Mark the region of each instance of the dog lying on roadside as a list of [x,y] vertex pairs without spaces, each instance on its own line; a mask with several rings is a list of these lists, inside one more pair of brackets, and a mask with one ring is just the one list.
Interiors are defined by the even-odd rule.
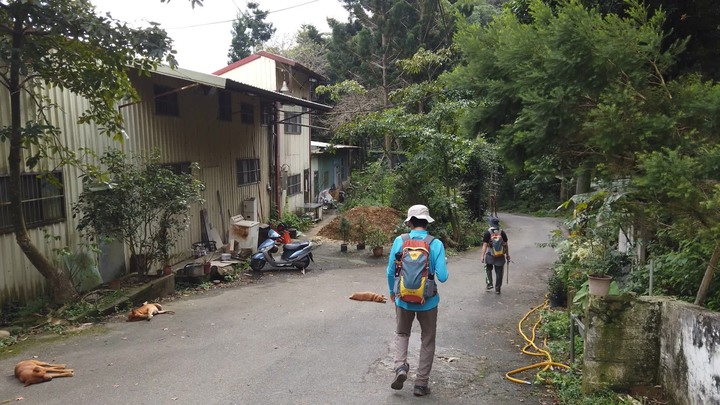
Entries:
[[17,378],[27,386],[38,383],[49,381],[57,377],[72,377],[74,372],[73,369],[68,369],[65,364],[52,364],[35,360],[25,360],[16,364],[14,371]]
[[144,302],[142,306],[138,308],[132,309],[132,310],[128,317],[128,321],[134,321],[145,320],[150,321],[152,317],[158,314],[174,314],[174,311],[163,310],[161,305],[156,303],[152,303]]
[[362,301],[369,301],[383,303],[387,302],[387,298],[383,295],[372,292],[367,291],[365,292],[356,292],[352,294],[349,298],[353,300]]

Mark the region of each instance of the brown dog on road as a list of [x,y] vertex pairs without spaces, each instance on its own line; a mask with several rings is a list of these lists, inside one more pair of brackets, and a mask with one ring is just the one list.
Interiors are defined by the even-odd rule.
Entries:
[[133,309],[128,317],[128,321],[133,321],[146,320],[150,321],[152,317],[158,314],[174,314],[174,311],[163,310],[161,305],[156,303],[152,303],[144,302],[142,306],[138,308]]
[[353,300],[364,301],[369,301],[381,303],[385,303],[388,299],[383,295],[372,292],[367,291],[365,292],[356,292],[352,294],[349,298]]
[[14,371],[17,378],[27,386],[34,384],[52,380],[53,378],[60,377],[72,377],[74,372],[72,369],[67,369],[65,364],[52,364],[35,360],[25,360],[18,363],[17,364]]

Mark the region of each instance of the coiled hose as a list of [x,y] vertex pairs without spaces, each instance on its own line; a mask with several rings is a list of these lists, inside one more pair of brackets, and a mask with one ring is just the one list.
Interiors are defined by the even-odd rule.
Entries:
[[[549,351],[540,348],[535,344],[536,330],[542,319],[540,315],[532,327],[531,339],[525,334],[522,327],[524,322],[535,312],[547,308],[550,302],[546,299],[543,303],[533,308],[522,318],[518,324],[518,331],[527,343],[521,351],[526,354],[533,356],[543,356],[547,359],[542,362],[523,367],[507,372],[505,376],[508,380],[521,384],[533,384],[529,381],[511,377],[517,373],[536,368],[542,368],[541,372],[547,370],[551,367],[558,367],[570,369],[570,366],[560,363],[554,362]],[[543,346],[546,346],[546,339],[544,339]],[[532,347],[533,351],[528,350]]]

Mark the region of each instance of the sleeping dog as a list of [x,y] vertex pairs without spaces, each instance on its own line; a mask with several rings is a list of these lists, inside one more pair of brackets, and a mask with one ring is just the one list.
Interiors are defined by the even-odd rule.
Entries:
[[27,386],[38,383],[49,381],[56,377],[72,377],[74,372],[72,369],[68,369],[65,364],[52,364],[35,360],[25,360],[18,363],[15,367],[15,376]]
[[158,314],[174,314],[174,311],[163,310],[161,305],[156,303],[152,303],[144,302],[142,306],[138,308],[133,309],[128,317],[128,321],[133,321],[146,320],[150,321],[152,317]]

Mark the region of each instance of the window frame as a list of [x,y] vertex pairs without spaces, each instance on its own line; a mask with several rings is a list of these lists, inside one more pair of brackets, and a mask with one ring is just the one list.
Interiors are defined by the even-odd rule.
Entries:
[[302,175],[299,173],[292,175],[288,175],[287,180],[287,196],[293,196],[302,193]]
[[241,102],[240,105],[240,109],[241,123],[247,125],[254,125],[255,107],[253,103]]
[[220,89],[218,92],[218,120],[223,121],[232,122],[232,93],[229,91]]
[[[58,170],[47,173],[21,173],[22,207],[27,228],[32,229],[67,221],[67,211],[64,184],[64,176],[62,171]],[[10,211],[9,190],[9,175],[0,175],[0,234],[12,233],[14,229]],[[45,178],[51,175],[59,182],[58,186]],[[56,215],[51,215],[50,211],[56,211]],[[54,189],[54,193],[46,194]]]
[[284,128],[284,133],[287,135],[298,135],[302,134],[302,118],[303,112],[285,111],[283,116]]
[[[261,176],[260,159],[256,158],[240,158],[236,160],[236,182],[238,187],[259,183],[261,180]],[[250,163],[253,167],[249,167]]]

